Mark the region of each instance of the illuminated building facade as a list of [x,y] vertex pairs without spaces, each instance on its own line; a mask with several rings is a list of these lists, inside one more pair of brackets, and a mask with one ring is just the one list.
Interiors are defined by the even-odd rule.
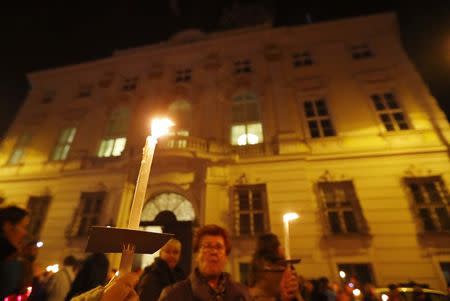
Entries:
[[232,233],[234,245],[228,268],[236,279],[244,280],[256,236],[269,231],[283,236],[282,214],[288,211],[296,211],[302,216],[291,224],[291,254],[303,259],[298,271],[307,278],[325,276],[337,281],[341,270],[380,285],[411,280],[443,289],[450,271],[450,233],[448,184],[450,180],[449,146],[450,132],[447,119],[402,48],[396,18],[392,13],[292,27],[261,26],[208,34],[193,30],[182,32],[163,43],[116,52],[109,58],[28,74],[32,89],[3,141],[0,157],[0,195],[6,204],[13,203],[28,207],[32,214],[31,233],[46,242],[40,260],[48,264],[70,253],[81,254],[91,224],[125,226],[150,117],[166,113],[177,123],[171,135],[158,143],[142,218],[142,227],[161,227],[181,235],[185,247],[185,268],[190,264],[190,239],[193,229],[203,224],[216,223],[224,226]]

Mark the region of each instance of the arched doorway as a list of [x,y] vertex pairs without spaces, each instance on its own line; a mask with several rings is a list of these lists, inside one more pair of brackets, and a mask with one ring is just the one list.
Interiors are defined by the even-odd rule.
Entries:
[[[181,195],[176,193],[162,193],[147,202],[144,207],[142,212],[140,225],[147,231],[151,231],[169,233],[173,233],[177,239],[181,240],[182,246],[182,254],[180,262],[180,265],[186,273],[190,273],[192,253],[192,224],[195,219],[195,212],[191,202]],[[144,258],[142,264],[148,264]]]

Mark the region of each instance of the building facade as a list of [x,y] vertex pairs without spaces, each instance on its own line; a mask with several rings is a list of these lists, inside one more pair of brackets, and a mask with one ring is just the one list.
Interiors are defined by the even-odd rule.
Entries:
[[[447,119],[402,48],[396,16],[389,13],[293,27],[255,27],[208,34],[193,30],[182,32],[163,43],[116,52],[109,58],[28,74],[31,91],[2,143],[0,157],[0,196],[5,204],[18,204],[29,208],[33,217],[29,232],[46,243],[39,260],[49,264],[69,254],[82,255],[90,225],[126,226],[141,156],[151,116],[168,115],[177,123],[170,135],[159,142],[153,164],[142,219],[143,228],[162,226],[164,231],[172,230],[181,236],[185,247],[185,268],[190,266],[190,238],[196,227],[211,223],[223,225],[232,233],[234,245],[228,268],[236,279],[244,281],[256,236],[268,231],[283,236],[282,214],[295,210],[301,217],[291,223],[291,254],[302,261],[297,270],[307,278],[326,276],[337,281],[341,270],[378,285],[411,280],[444,289],[450,273],[450,233],[448,184],[450,180],[449,146],[450,131]],[[111,256],[113,264],[117,265],[117,256]]]

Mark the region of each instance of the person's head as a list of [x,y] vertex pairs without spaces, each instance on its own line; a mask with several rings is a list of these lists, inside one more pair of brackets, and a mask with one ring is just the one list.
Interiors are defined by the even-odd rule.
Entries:
[[16,206],[7,206],[9,207],[0,208],[0,219],[1,233],[14,247],[19,248],[21,247],[23,241],[27,234],[27,227],[29,223],[29,219],[28,212],[24,209],[20,208]]
[[196,258],[198,269],[202,275],[208,278],[214,278],[220,276],[224,270],[228,257],[228,255],[231,251],[231,242],[227,231],[222,227],[215,225],[205,225],[197,231],[193,242],[194,250],[197,254]]
[[275,262],[280,260],[284,258],[284,253],[278,238],[275,234],[271,233],[267,233],[259,236],[258,238],[255,252],[254,257],[261,257],[269,261]]
[[179,240],[175,239],[171,239],[161,248],[160,253],[160,258],[165,261],[168,265],[170,269],[174,269],[178,263],[180,259],[181,253],[181,243]]
[[77,270],[79,263],[77,259],[74,256],[70,255],[68,256],[66,256],[63,260],[63,266],[70,267],[75,271],[76,270]]

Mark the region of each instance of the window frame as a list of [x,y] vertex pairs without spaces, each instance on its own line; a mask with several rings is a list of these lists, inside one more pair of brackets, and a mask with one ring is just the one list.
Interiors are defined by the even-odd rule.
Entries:
[[[337,133],[333,119],[331,117],[329,106],[327,101],[325,97],[310,97],[300,101],[301,107],[301,111],[303,114],[303,119],[308,132],[308,137],[311,139],[319,139],[337,137]],[[323,123],[324,121],[328,121],[331,127],[332,133],[331,135],[325,135],[325,131]],[[319,115],[319,110],[317,104],[319,101],[323,102],[324,107],[326,111],[326,115]],[[306,107],[306,103],[311,103],[313,111],[314,116],[309,116]],[[316,128],[318,133],[318,137],[313,135],[313,130],[311,126],[310,122],[314,122],[317,126]]]
[[[342,181],[322,181],[317,183],[318,198],[323,217],[324,225],[326,229],[326,234],[331,235],[366,235],[369,233],[368,226],[361,207],[361,203],[357,195],[353,181],[349,180],[344,180]],[[327,192],[331,192],[334,199],[327,199]],[[336,220],[331,220],[334,215],[338,219]],[[352,213],[352,218],[347,214],[348,212]],[[332,226],[337,222],[337,228]],[[334,214],[330,217],[330,212]],[[353,229],[348,229],[351,227],[356,227]]]
[[184,83],[191,82],[192,80],[192,73],[193,73],[191,68],[187,68],[183,69],[179,69],[175,71],[175,83]]
[[248,74],[253,72],[253,65],[250,59],[238,59],[233,62],[233,74],[236,75]]
[[291,58],[292,67],[296,69],[311,66],[315,64],[315,62],[312,57],[311,52],[306,50],[307,51],[299,51],[292,53]]
[[[71,127],[66,127],[61,130],[58,136],[57,142],[56,143],[51,153],[50,160],[53,161],[63,161],[67,159],[68,155],[70,152],[71,147],[76,135],[77,129],[75,126],[69,126]],[[64,136],[65,138],[65,133],[68,129],[69,131],[73,130],[73,133],[69,135],[67,140],[63,140]],[[56,156],[57,153],[61,154],[61,156]],[[64,149],[67,147],[68,148],[65,152]]]
[[[81,192],[79,200],[78,205],[73,215],[73,219],[68,230],[68,238],[83,238],[88,237],[91,226],[100,225],[102,221],[102,212],[106,204],[106,198],[107,194],[106,191],[97,191],[93,192]],[[94,201],[98,204],[91,205],[90,204],[91,208],[87,207],[87,202],[94,202]],[[88,221],[83,223],[83,220],[87,220]],[[88,208],[88,212],[86,212],[86,208]]]
[[29,196],[27,203],[27,209],[29,213],[30,219],[28,226],[28,233],[35,239],[39,239],[41,233],[48,214],[49,209],[51,201],[51,196]]
[[[127,141],[127,135],[130,122],[131,114],[130,109],[125,106],[117,108],[110,114],[109,118],[105,127],[104,133],[100,141],[97,152],[96,156],[100,158],[119,157],[121,156],[126,147]],[[119,147],[120,151],[120,154],[114,155],[115,151],[118,144],[124,142],[123,147]]]
[[[232,190],[232,198],[231,203],[233,215],[233,232],[236,237],[255,237],[266,232],[270,231],[267,189],[266,184],[240,184],[234,186]],[[249,218],[249,222],[248,231],[243,232],[241,225],[241,217],[246,214]],[[248,201],[248,208],[241,209],[242,205],[239,192],[247,193]],[[255,229],[255,215],[262,215],[262,229]],[[259,193],[260,195],[261,208],[255,210],[254,205],[255,199],[254,197],[255,193]]]
[[[32,139],[32,134],[29,132],[23,132],[18,138],[11,152],[7,162],[8,165],[17,165],[21,164],[26,150],[30,144]],[[18,153],[19,151],[19,155],[15,155]],[[18,158],[15,157],[18,156]]]
[[350,46],[350,51],[352,59],[352,60],[357,61],[361,60],[370,59],[376,56],[376,55],[372,48],[368,43],[361,43],[359,44],[354,44]]
[[[264,143],[264,128],[261,116],[261,103],[259,99],[256,94],[251,91],[244,91],[240,93],[237,93],[232,97],[231,108],[230,142],[230,144],[236,146],[240,146],[260,144]],[[246,144],[240,145],[238,143],[238,137],[234,142],[233,130],[237,127],[241,127],[243,126],[245,130],[246,140]],[[258,142],[250,144],[248,134],[249,134],[248,127],[257,125],[260,129],[260,133],[257,133],[254,135],[258,136]]]
[[[422,176],[420,177],[405,177],[404,182],[409,193],[410,197],[411,207],[417,220],[420,224],[423,233],[435,233],[450,232],[450,219],[444,222],[448,222],[447,230],[443,224],[436,209],[444,209],[448,218],[450,215],[450,195],[444,181],[441,176]],[[439,198],[437,202],[433,200],[430,191],[425,186],[431,182]],[[418,189],[421,193],[420,195],[421,201],[418,201],[417,194],[413,191],[412,184],[419,185]],[[422,210],[428,210],[428,216],[426,217],[421,215]],[[429,218],[428,222],[432,222],[432,226],[427,225],[427,218]],[[435,193],[433,197],[437,197]],[[423,202],[422,205],[418,203]]]
[[[412,125],[406,114],[404,109],[401,103],[398,99],[395,92],[390,90],[382,92],[377,91],[377,92],[370,93],[369,97],[371,105],[377,117],[377,120],[381,125],[383,129],[386,133],[391,133],[412,130]],[[396,114],[401,114],[406,128],[401,128],[400,121],[395,118]],[[396,108],[390,108],[389,101],[386,96],[391,94],[393,103],[398,107]],[[384,120],[382,116],[386,116],[390,121]],[[392,125],[392,129],[388,129],[388,125]],[[382,104],[383,108],[377,107]],[[379,102],[375,99],[377,95]]]
[[134,77],[128,77],[123,79],[121,86],[121,91],[126,92],[131,92],[136,90],[137,88],[139,78],[136,76],[132,76]]

